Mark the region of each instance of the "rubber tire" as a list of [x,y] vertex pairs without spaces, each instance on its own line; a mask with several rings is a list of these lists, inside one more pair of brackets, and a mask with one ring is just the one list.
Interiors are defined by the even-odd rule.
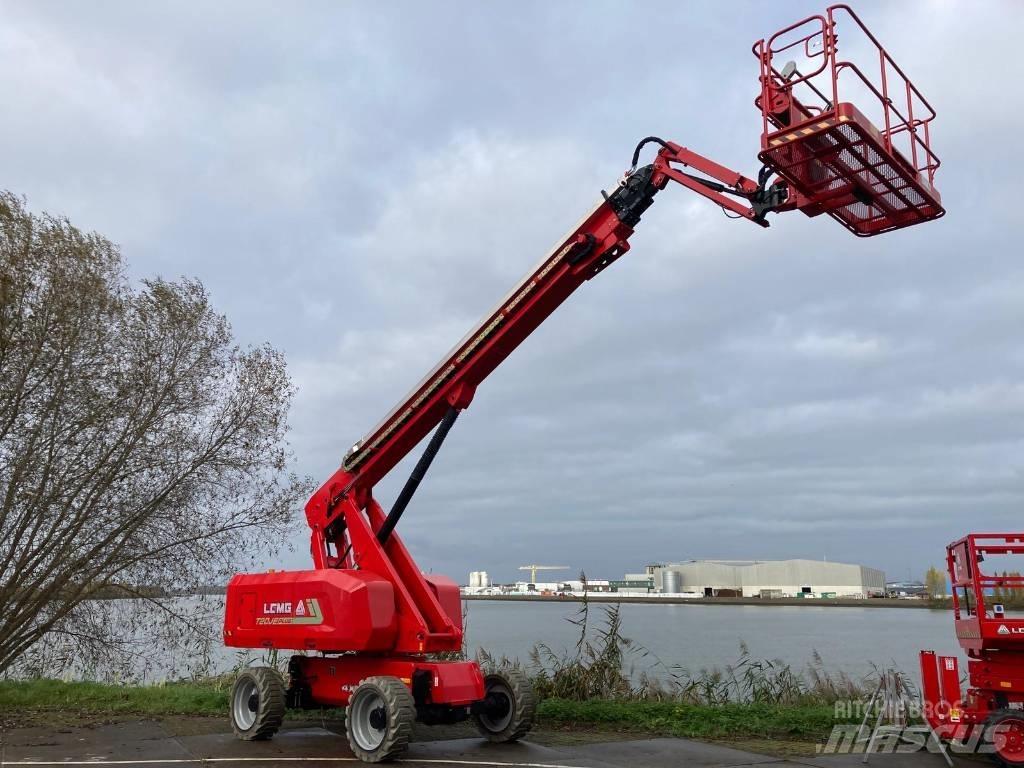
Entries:
[[[991,728],[1002,722],[1009,720],[1014,720],[1024,726],[1024,711],[1004,709],[993,712],[986,721],[986,733],[989,733]],[[995,763],[1006,768],[1022,768],[1024,765],[1024,751],[1022,751],[1019,759],[1015,761],[1006,759],[998,752],[994,752],[990,755]],[[993,739],[993,747],[995,743]]]
[[[372,763],[388,761],[395,758],[406,750],[411,739],[413,726],[416,716],[415,702],[409,689],[398,677],[386,676],[373,676],[364,679],[351,695],[346,711],[346,734],[349,745],[354,755],[364,762]],[[352,718],[353,704],[359,696],[375,694],[383,699],[387,716],[386,731],[383,741],[373,750],[366,750],[356,742],[352,732]]]
[[[266,740],[272,738],[283,723],[285,711],[285,687],[282,677],[275,669],[268,667],[252,667],[241,671],[233,684],[229,701],[229,718],[236,737],[245,741]],[[234,703],[236,694],[239,688],[249,682],[255,683],[258,700],[255,720],[248,729],[243,729],[236,721],[234,715]]]
[[532,684],[523,672],[514,668],[501,668],[485,675],[485,696],[497,682],[506,686],[512,695],[512,716],[508,724],[500,730],[493,730],[478,713],[473,715],[474,722],[480,734],[493,743],[507,743],[516,741],[524,736],[532,727],[536,709],[536,700]]

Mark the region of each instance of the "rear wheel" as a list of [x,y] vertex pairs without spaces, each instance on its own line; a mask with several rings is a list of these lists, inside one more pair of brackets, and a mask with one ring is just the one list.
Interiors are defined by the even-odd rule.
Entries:
[[351,695],[346,711],[346,734],[353,753],[364,762],[380,762],[394,759],[408,747],[416,714],[415,703],[410,691],[398,678],[389,676],[375,676],[364,679]]
[[525,735],[532,727],[536,704],[534,692],[529,680],[521,671],[511,668],[503,668],[485,675],[485,698],[482,706],[473,716],[476,726],[481,734],[490,741],[497,743],[513,742]]
[[993,758],[996,763],[1007,768],[1021,768],[1024,764],[1024,712],[1017,710],[1001,710],[992,714],[987,721],[987,738],[993,745],[994,749]]
[[285,687],[280,674],[274,669],[267,667],[256,667],[243,670],[236,679],[231,691],[230,716],[233,731],[240,740],[262,740],[271,738],[282,724],[285,711]]

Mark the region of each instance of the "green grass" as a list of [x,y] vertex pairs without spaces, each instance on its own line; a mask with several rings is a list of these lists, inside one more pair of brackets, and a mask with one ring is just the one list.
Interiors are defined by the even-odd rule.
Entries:
[[74,711],[87,714],[190,715],[225,714],[228,706],[228,688],[218,680],[203,683],[183,682],[149,686],[126,686],[88,682],[67,682],[43,679],[27,681],[0,681],[0,712],[57,710],[65,712]]
[[[572,701],[561,699],[545,699],[539,704],[537,720],[540,727],[587,726],[703,739],[754,738],[800,740],[817,740],[826,736],[836,721],[832,706],[820,705],[729,704],[714,706],[663,701],[611,700]],[[123,686],[90,682],[65,682],[54,680],[0,681],[0,712],[57,712],[90,716],[167,716],[172,715],[225,716],[228,704],[228,687],[221,679],[205,682],[180,682],[149,686]]]
[[583,724],[632,729],[687,738],[716,739],[727,737],[779,739],[819,739],[827,736],[833,726],[844,721],[836,719],[833,707],[825,705],[728,704],[717,706],[687,704],[672,702],[595,700],[582,702],[555,699],[541,701],[538,710],[538,721],[542,724]]

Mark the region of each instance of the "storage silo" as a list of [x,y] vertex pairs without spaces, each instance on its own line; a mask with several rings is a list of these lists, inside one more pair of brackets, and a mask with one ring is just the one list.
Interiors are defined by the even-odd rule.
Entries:
[[675,570],[665,569],[662,573],[662,593],[677,594],[682,593],[682,574]]
[[479,574],[479,586],[482,588],[488,588],[492,585],[488,573],[485,571],[480,571]]

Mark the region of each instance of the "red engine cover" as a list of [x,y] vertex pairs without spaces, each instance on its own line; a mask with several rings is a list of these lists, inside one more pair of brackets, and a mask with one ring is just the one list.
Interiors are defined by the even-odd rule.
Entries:
[[236,575],[228,584],[225,610],[224,641],[227,646],[254,648],[258,647],[303,650],[336,651],[388,651],[394,646],[398,626],[393,585],[385,579],[367,571],[321,569],[308,571],[292,571]]

